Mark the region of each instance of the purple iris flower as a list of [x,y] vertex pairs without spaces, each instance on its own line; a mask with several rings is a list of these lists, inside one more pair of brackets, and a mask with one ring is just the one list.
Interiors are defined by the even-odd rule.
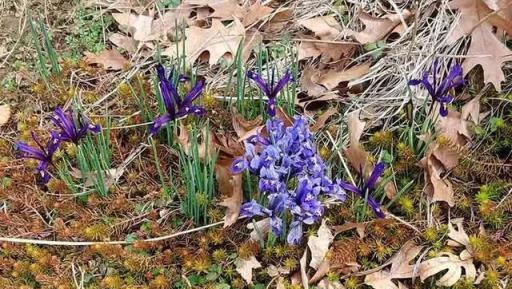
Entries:
[[[165,69],[162,65],[157,65],[157,72],[159,79],[159,85],[163,102],[167,112],[163,115],[156,118],[151,126],[150,131],[151,135],[155,134],[166,124],[172,121],[183,117],[190,114],[194,114],[202,117],[206,112],[204,108],[200,106],[192,104],[194,100],[198,98],[202,93],[205,84],[201,81],[198,81],[190,91],[182,98],[179,95],[177,88],[173,83],[172,76],[173,75],[172,70],[167,77]],[[180,77],[181,80],[184,77]]]
[[275,83],[274,78],[274,71],[272,71],[271,81],[268,83],[258,74],[252,71],[247,71],[247,77],[255,82],[255,83],[263,93],[268,99],[268,104],[267,113],[273,118],[276,114],[276,99],[279,92],[284,89],[287,84],[293,80],[293,78],[290,72],[286,72],[284,76]]
[[50,175],[47,171],[48,166],[51,164],[53,155],[57,150],[60,144],[61,140],[59,136],[56,132],[52,131],[51,136],[46,148],[42,144],[37,136],[32,131],[31,134],[32,138],[38,147],[32,147],[25,143],[20,141],[16,142],[16,149],[19,157],[24,158],[28,158],[35,159],[40,161],[37,170],[41,176],[44,183],[48,182],[50,178]]
[[375,189],[376,183],[383,173],[385,169],[385,165],[383,162],[379,162],[374,168],[368,179],[361,187],[357,187],[349,183],[342,181],[339,182],[339,184],[344,190],[352,192],[363,198],[367,198],[368,205],[371,207],[376,216],[380,218],[384,218],[385,216],[382,210],[381,210],[379,202],[371,195]]
[[246,170],[259,177],[258,188],[268,201],[269,206],[264,206],[253,200],[242,205],[242,215],[248,217],[258,216],[271,218],[271,223],[274,233],[278,236],[282,234],[284,224],[280,217],[285,211],[290,212],[293,218],[288,231],[287,241],[291,244],[298,244],[302,238],[303,224],[310,225],[320,220],[324,213],[324,200],[328,197],[344,202],[346,194],[343,188],[339,185],[339,181],[333,182],[327,175],[327,168],[317,151],[313,135],[309,130],[308,123],[304,118],[296,116],[293,125],[285,127],[282,120],[275,118],[267,120],[265,128],[269,136],[258,135],[245,142],[245,155],[232,163],[232,172],[236,174]]
[[79,140],[85,136],[88,130],[94,133],[98,133],[102,128],[98,125],[92,125],[87,118],[83,117],[79,119],[75,119],[72,111],[63,111],[61,107],[57,107],[55,111],[55,115],[51,117],[51,121],[58,127],[60,128],[59,137],[60,140],[66,142],[64,141],[72,142],[78,144]]
[[[439,70],[438,61],[435,60],[430,71],[425,71],[423,75],[422,79],[413,79],[408,82],[409,85],[415,86],[420,84],[427,89],[434,102],[440,102],[440,116],[447,116],[448,112],[446,105],[453,101],[453,97],[448,93],[452,88],[456,88],[464,83],[463,72],[461,65],[456,64],[451,67],[445,78],[443,78]],[[430,79],[430,74],[432,77],[432,83]]]

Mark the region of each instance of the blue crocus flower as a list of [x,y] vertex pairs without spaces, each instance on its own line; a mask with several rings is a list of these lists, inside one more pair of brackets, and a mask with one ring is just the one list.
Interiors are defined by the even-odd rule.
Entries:
[[64,111],[58,106],[55,110],[55,115],[51,117],[51,121],[58,127],[60,128],[59,137],[60,140],[66,142],[66,141],[71,142],[78,144],[79,140],[85,136],[88,131],[90,131],[94,133],[98,133],[102,128],[98,125],[94,125],[90,124],[89,120],[83,116],[79,119],[75,119],[72,111]]
[[18,157],[35,159],[39,161],[39,165],[37,167],[37,171],[41,176],[44,183],[48,182],[50,178],[50,175],[47,171],[48,166],[51,164],[53,156],[59,147],[61,140],[59,136],[56,132],[52,131],[46,149],[42,144],[39,139],[34,132],[31,132],[32,139],[36,143],[37,147],[33,147],[24,142],[20,141],[16,142],[16,148],[18,155]]
[[286,85],[293,80],[293,78],[290,72],[286,72],[282,78],[275,83],[274,78],[274,71],[272,71],[271,81],[268,83],[258,74],[252,71],[247,71],[247,77],[255,82],[255,83],[263,93],[268,99],[267,108],[267,113],[273,118],[276,114],[276,100],[277,96],[281,90],[283,90]]
[[378,162],[380,163],[376,164],[372,172],[367,180],[361,187],[357,187],[349,183],[342,181],[339,182],[339,184],[344,190],[353,192],[362,198],[367,197],[367,202],[377,217],[384,218],[385,216],[382,210],[381,210],[379,202],[372,196],[376,186],[376,183],[383,173],[385,169],[385,164],[382,162]]
[[[422,85],[428,92],[434,102],[440,103],[440,110],[439,112],[442,117],[447,116],[448,112],[446,105],[453,101],[453,97],[448,93],[452,88],[456,88],[464,83],[463,72],[461,65],[456,64],[451,67],[445,78],[443,78],[439,70],[438,61],[436,60],[433,64],[431,70],[424,72],[422,79],[413,79],[408,82],[409,85]],[[430,76],[432,76],[432,81],[430,80]]]
[[[150,128],[151,135],[156,134],[163,126],[172,121],[183,117],[190,114],[194,114],[202,117],[206,112],[206,111],[203,107],[193,104],[193,101],[201,95],[205,84],[201,81],[198,81],[190,91],[182,98],[180,97],[176,87],[173,83],[172,76],[172,70],[167,78],[165,68],[161,65],[157,65],[157,72],[159,79],[159,85],[162,98],[165,108],[167,112],[154,120]],[[181,80],[184,77],[180,77]]]

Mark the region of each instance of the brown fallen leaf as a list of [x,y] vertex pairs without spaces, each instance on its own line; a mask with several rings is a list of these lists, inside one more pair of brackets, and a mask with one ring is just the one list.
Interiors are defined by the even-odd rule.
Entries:
[[334,226],[333,229],[335,233],[334,234],[336,235],[343,232],[354,229],[356,229],[360,239],[362,239],[365,237],[365,233],[367,225],[367,223],[360,223],[346,222],[342,225]]
[[313,81],[313,79],[318,80],[320,77],[320,70],[314,68],[310,66],[308,66],[303,70],[299,81],[301,88],[301,90],[305,92],[310,96],[317,96],[321,95],[327,91],[327,89],[321,85]]
[[116,50],[112,49],[113,50],[104,50],[97,54],[86,52],[84,53],[85,55],[84,59],[87,64],[97,64],[103,66],[104,69],[111,70],[121,70],[126,68],[131,64],[128,60],[124,58],[124,56]]
[[217,180],[219,192],[226,197],[218,204],[227,208],[224,224],[224,227],[228,227],[235,223],[238,219],[243,198],[242,185],[242,174],[232,175],[231,169],[232,159],[221,161],[217,161],[215,167],[216,180]]
[[248,229],[251,230],[250,237],[250,239],[256,242],[263,242],[271,228],[270,223],[270,218],[265,218],[258,221],[252,223],[248,223],[247,226]]
[[184,4],[198,6],[210,7],[214,11],[209,17],[218,19],[222,21],[226,20],[241,19],[245,16],[245,11],[243,7],[239,5],[239,1],[235,0],[186,0],[182,2]]
[[322,55],[321,61],[325,63],[339,60],[343,57],[348,58],[353,54],[357,46],[353,44],[335,43],[329,43],[332,41],[336,41],[342,33],[342,27],[333,16],[321,16],[313,18],[298,21],[298,24],[312,31],[320,41],[302,41],[299,46],[298,57],[299,60],[310,57],[316,57]]
[[[360,32],[348,31],[348,33],[352,34],[357,41],[362,44],[374,43],[385,38],[395,27],[401,23],[400,15],[396,14],[388,14],[382,17],[375,17],[363,12],[358,17],[365,26],[364,30]],[[402,13],[402,18],[407,19],[411,16],[411,12],[405,9]]]
[[259,31],[255,30],[250,30],[246,32],[246,34],[244,40],[242,52],[242,58],[243,62],[245,62],[250,58],[252,51],[257,52],[263,40],[263,37]]
[[114,33],[109,37],[109,41],[111,42],[118,47],[123,49],[127,51],[129,53],[134,53],[137,49],[137,41],[136,41],[131,37],[123,35],[118,33]]
[[[186,29],[185,33],[187,37],[185,44],[185,51],[179,51],[187,56],[186,57],[187,62],[191,64],[204,52],[208,52],[208,63],[212,65],[216,64],[222,57],[228,57],[227,61],[232,61],[240,44],[245,36],[245,29],[239,20],[235,19],[227,28],[219,19],[212,19],[212,27],[206,29],[194,26]],[[171,57],[178,55],[176,45],[172,45],[161,53],[161,54]],[[181,48],[181,45],[177,45]]]
[[446,117],[439,118],[436,124],[436,129],[438,133],[447,139],[450,143],[454,145],[463,146],[467,144],[472,138],[472,134],[470,128],[471,123],[463,119],[461,113],[455,111],[449,110]]
[[424,170],[425,187],[424,188],[425,193],[431,198],[433,202],[439,201],[443,201],[447,203],[450,207],[453,207],[455,203],[454,198],[454,192],[451,183],[447,180],[442,180],[441,175],[445,170],[443,165],[433,154],[433,150],[434,149],[430,148],[425,157],[420,161],[420,165]]
[[323,85],[329,90],[331,90],[337,86],[341,82],[354,80],[359,78],[367,74],[370,70],[370,63],[365,63],[363,64],[357,65],[347,69],[339,71],[335,70],[330,70],[322,74],[318,80],[318,83]]
[[419,273],[421,281],[423,281],[429,277],[446,270],[443,276],[436,281],[436,286],[442,286],[451,287],[461,279],[462,275],[462,268],[464,268],[465,274],[465,280],[474,281],[476,277],[476,269],[472,258],[468,258],[462,254],[460,257],[449,252],[442,252],[439,257],[432,258],[423,262],[419,265]]
[[[472,250],[468,234],[465,231],[463,227],[463,218],[455,218],[457,219],[452,219],[448,224],[448,237],[451,238],[447,241],[447,245],[454,247],[458,247],[462,246],[466,247],[466,248],[471,255],[473,250]],[[457,228],[456,230],[454,226],[452,225],[455,224]]]
[[461,110],[461,118],[464,120],[468,120],[472,121],[476,124],[478,125],[483,118],[485,114],[480,113],[480,99],[482,95],[480,94],[476,96],[471,100],[464,105]]
[[308,255],[308,251],[307,247],[304,251],[304,253],[299,262],[300,266],[300,278],[302,285],[304,289],[309,289],[309,281],[307,271],[307,261]]
[[323,126],[324,127],[327,121],[331,116],[335,115],[338,111],[336,107],[330,107],[330,108],[321,114],[317,119],[314,124],[315,125],[312,125],[310,129],[312,132],[316,132],[320,130]]
[[0,126],[2,126],[7,123],[11,115],[11,110],[9,105],[7,104],[2,104],[4,105],[0,105]]
[[406,279],[414,277],[415,268],[415,264],[411,265],[411,261],[414,260],[423,248],[423,246],[418,246],[412,241],[408,241],[403,246],[390,260],[391,264],[389,271],[385,269],[370,274],[365,277],[364,283],[371,286],[376,289],[396,289],[400,288],[393,282],[393,279]]
[[359,115],[360,111],[358,110],[350,113],[347,117],[347,122],[349,138],[349,147],[345,150],[345,154],[350,164],[360,175],[365,176],[370,169],[371,165],[368,159],[368,154],[359,142],[360,138],[362,135],[366,122],[359,120]]
[[232,121],[233,127],[238,137],[241,138],[244,136],[249,132],[262,125],[263,121],[263,119],[262,115],[260,115],[254,119],[252,120],[247,120],[237,111],[235,107],[233,107],[232,112]]
[[248,284],[252,284],[253,269],[262,268],[261,263],[257,260],[255,256],[251,256],[250,258],[246,259],[239,258],[235,260],[235,262],[236,270],[246,282]]
[[242,24],[246,27],[247,27],[251,25],[260,21],[271,14],[274,9],[270,7],[263,5],[258,1],[257,2],[250,6],[244,14],[242,18]]
[[497,26],[508,31],[509,35],[512,35],[512,21],[501,18],[498,14],[493,12],[482,0],[452,0],[449,4],[451,9],[458,9],[461,13],[458,25],[458,29],[454,29],[452,34],[448,38],[449,42],[453,42],[462,37],[462,36],[471,35],[471,42],[467,54],[468,56],[463,63],[463,69],[466,74],[477,65],[481,66],[484,72],[484,83],[492,83],[497,91],[501,91],[501,82],[506,80],[502,68],[504,62],[512,60],[512,50],[508,49],[506,45],[499,40],[493,32],[493,26]]

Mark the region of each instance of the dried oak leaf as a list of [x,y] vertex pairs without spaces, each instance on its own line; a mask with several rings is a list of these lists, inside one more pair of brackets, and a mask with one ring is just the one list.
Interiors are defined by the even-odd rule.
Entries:
[[325,124],[329,118],[338,112],[337,108],[333,107],[331,107],[320,115],[315,122],[314,125],[312,125],[310,129],[312,132],[316,132],[320,130],[321,128],[325,126]]
[[468,56],[463,63],[463,68],[466,74],[477,65],[481,65],[484,72],[484,83],[492,83],[497,91],[501,91],[501,82],[506,80],[502,68],[504,62],[512,60],[512,51],[495,36],[492,26],[496,26],[507,31],[509,35],[512,35],[512,22],[501,17],[495,13],[481,0],[454,0],[449,3],[450,8],[459,10],[461,14],[457,29],[448,37],[448,41],[452,42],[464,36],[471,35],[471,43],[467,53]]
[[333,229],[336,235],[340,233],[354,229],[355,229],[358,234],[360,239],[364,239],[365,235],[366,228],[368,224],[366,223],[360,223],[346,222],[342,225],[334,226]]
[[253,132],[255,128],[263,126],[262,125],[263,121],[263,117],[260,115],[254,119],[252,120],[247,120],[237,111],[235,107],[233,107],[232,112],[232,119],[233,127],[239,139],[240,138],[246,138],[248,133],[249,133]]
[[461,253],[460,257],[448,252],[442,252],[439,257],[432,258],[421,263],[419,267],[419,273],[421,281],[423,281],[429,277],[443,271],[447,270],[445,274],[440,279],[436,281],[436,285],[449,287],[454,285],[462,276],[462,268],[464,268],[465,274],[465,279],[468,280],[474,281],[476,277],[476,269],[472,259],[465,251]]
[[317,57],[322,55],[322,62],[336,61],[342,58],[351,56],[355,51],[357,45],[338,43],[330,43],[328,42],[337,40],[342,33],[342,27],[333,16],[320,16],[322,17],[317,17],[298,21],[298,24],[312,31],[321,41],[316,42],[315,40],[301,42],[298,49],[298,58],[299,60],[310,57]]
[[422,250],[423,246],[418,246],[412,241],[408,241],[403,246],[391,259],[391,267],[389,271],[384,269],[370,274],[365,277],[364,283],[378,289],[398,289],[399,287],[393,281],[393,279],[405,279],[412,278],[415,274],[415,264],[410,264]]
[[[375,17],[363,12],[358,17],[365,26],[364,30],[360,32],[356,32],[349,30],[348,33],[352,34],[357,41],[362,44],[374,43],[385,38],[389,34],[395,29],[395,27],[401,24],[401,20],[399,14],[388,14],[381,17]],[[402,13],[402,16],[405,20],[411,16],[411,12],[405,9]]]
[[112,50],[104,50],[100,53],[96,54],[89,52],[84,52],[85,56],[84,59],[87,64],[98,64],[102,66],[108,70],[121,70],[129,66],[130,62],[126,59],[125,59],[123,55],[113,48]]
[[244,8],[239,5],[239,1],[235,0],[184,0],[183,4],[202,7],[208,7],[215,11],[208,17],[222,20],[220,21],[237,19],[242,19],[246,12]]
[[123,35],[119,33],[115,33],[110,36],[109,37],[109,41],[113,43],[116,46],[125,50],[129,53],[134,53],[137,49],[138,42],[131,37]]
[[255,256],[251,256],[250,258],[246,259],[239,258],[235,260],[235,262],[236,270],[247,283],[248,284],[252,284],[253,269],[261,268],[262,267],[261,263],[257,260]]
[[325,278],[318,283],[317,286],[318,289],[345,289],[345,287],[339,282],[341,281],[332,281],[327,278]]
[[7,123],[11,115],[11,110],[9,105],[7,104],[2,104],[4,105],[0,105],[0,126],[1,126]]
[[247,27],[262,20],[263,19],[268,16],[272,13],[274,9],[270,7],[260,4],[262,3],[256,2],[248,8],[244,15],[242,19],[242,24],[246,27]]
[[335,70],[330,70],[322,73],[318,80],[316,82],[324,86],[329,90],[331,90],[337,86],[341,82],[354,80],[359,78],[367,74],[370,70],[370,63],[365,63],[363,64],[357,65],[350,68],[339,71]]
[[[237,51],[239,45],[245,37],[245,29],[239,20],[235,19],[227,28],[221,21],[213,18],[211,27],[206,29],[198,27],[191,27],[186,29],[185,33],[187,38],[185,42],[185,53],[187,62],[191,64],[204,52],[208,52],[210,65],[216,64],[222,57],[227,56],[232,60]],[[176,56],[176,45],[173,45],[161,53],[163,54],[172,57]]]

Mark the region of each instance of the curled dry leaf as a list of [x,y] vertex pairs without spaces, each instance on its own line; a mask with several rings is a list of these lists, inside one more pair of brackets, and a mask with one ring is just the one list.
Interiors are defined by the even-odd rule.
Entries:
[[368,154],[359,142],[361,136],[364,130],[366,123],[359,119],[359,115],[360,111],[358,110],[351,113],[347,116],[347,122],[349,138],[349,147],[345,150],[345,154],[349,162],[354,169],[362,175],[371,168],[368,159]]
[[111,70],[121,70],[129,66],[130,62],[126,59],[125,59],[123,55],[113,48],[112,50],[104,50],[97,54],[86,52],[84,53],[85,55],[84,59],[87,64],[97,64],[102,65],[104,69]]
[[137,49],[137,41],[135,40],[131,37],[123,35],[119,33],[114,33],[109,37],[109,41],[111,41],[116,46],[125,50],[129,53],[134,53]]
[[240,138],[246,138],[248,133],[250,132],[251,133],[255,132],[254,129],[261,126],[263,122],[263,118],[261,114],[253,120],[247,120],[237,111],[235,107],[233,107],[232,112],[232,119],[233,127],[239,139]]
[[318,83],[324,86],[329,90],[333,89],[341,82],[354,80],[359,78],[363,76],[369,72],[370,68],[370,63],[365,63],[363,64],[357,65],[350,68],[339,71],[335,70],[330,70],[322,74],[318,80]]
[[231,169],[232,159],[226,160],[220,160],[216,162],[215,169],[216,177],[218,185],[219,192],[226,197],[219,204],[226,207],[226,214],[224,223],[224,227],[228,227],[235,223],[238,219],[240,213],[240,209],[242,202],[243,197],[242,186],[242,174],[237,174],[235,175],[231,173]]
[[454,285],[462,276],[462,269],[464,268],[466,280],[474,281],[476,277],[476,269],[472,258],[469,258],[462,253],[460,257],[449,252],[442,252],[439,257],[432,258],[421,263],[419,267],[419,273],[421,281],[423,281],[429,277],[447,269],[443,276],[436,281],[436,286],[445,286],[449,287]]
[[255,256],[251,256],[250,258],[246,259],[239,258],[235,260],[235,262],[236,270],[247,283],[247,284],[251,284],[253,283],[252,279],[253,275],[253,269],[262,268],[261,263],[257,260]]
[[[209,17],[218,19],[222,21],[226,20],[241,19],[246,13],[243,7],[239,5],[239,1],[235,0],[184,0],[183,4],[202,7],[208,7],[212,9],[213,13]],[[208,9],[205,10],[208,11]]]
[[415,264],[409,264],[413,261],[423,248],[423,246],[418,246],[412,241],[408,241],[403,246],[391,259],[391,267],[389,271],[384,269],[370,274],[366,276],[364,282],[376,289],[398,289],[399,287],[391,280],[396,279],[405,279],[412,278],[415,273]]
[[321,128],[325,126],[325,124],[329,118],[338,112],[337,108],[335,107],[331,107],[320,115],[315,122],[314,125],[312,125],[310,129],[312,132],[316,132],[320,130]]
[[346,222],[342,225],[334,226],[333,229],[335,233],[334,234],[336,235],[340,233],[354,229],[355,229],[358,234],[360,239],[362,239],[365,237],[365,233],[367,225],[367,223],[360,223]]
[[[465,231],[463,227],[463,218],[458,218],[456,219],[452,219],[448,224],[448,237],[451,238],[447,241],[447,245],[454,247],[457,247],[464,246],[469,254],[473,254],[473,250],[470,245],[469,238],[468,234]],[[455,224],[457,228],[456,230],[454,226],[452,225]]]
[[7,104],[2,104],[4,105],[0,105],[0,126],[2,126],[7,123],[11,115],[11,110],[9,105]]
[[319,265],[323,262],[325,257],[334,238],[334,237],[330,229],[326,224],[325,220],[323,220],[321,225],[318,230],[317,236],[310,236],[307,243],[309,248],[311,252],[311,260],[309,266],[315,269],[318,269]]
[[332,16],[320,16],[322,17],[317,17],[298,21],[298,24],[314,32],[315,36],[321,40],[317,42],[313,41],[304,41],[299,45],[298,58],[300,60],[305,58],[322,56],[321,61],[325,63],[339,60],[344,57],[347,58],[353,54],[357,45],[340,43],[329,43],[329,41],[334,41],[338,39],[341,34],[342,28],[336,19]]
[[[400,15],[396,14],[388,14],[382,17],[375,17],[363,12],[359,15],[359,19],[363,22],[365,26],[364,30],[360,32],[348,31],[359,43],[364,44],[373,43],[383,39],[394,30],[396,26],[401,25]],[[408,19],[411,15],[411,11],[405,10],[401,12],[403,19]]]
[[427,195],[431,197],[433,202],[439,201],[443,201],[447,203],[450,207],[454,207],[454,192],[451,183],[447,180],[442,180],[441,175],[445,170],[443,164],[437,159],[433,153],[434,149],[430,148],[425,157],[420,161],[420,165],[424,170],[425,185],[424,190]]

